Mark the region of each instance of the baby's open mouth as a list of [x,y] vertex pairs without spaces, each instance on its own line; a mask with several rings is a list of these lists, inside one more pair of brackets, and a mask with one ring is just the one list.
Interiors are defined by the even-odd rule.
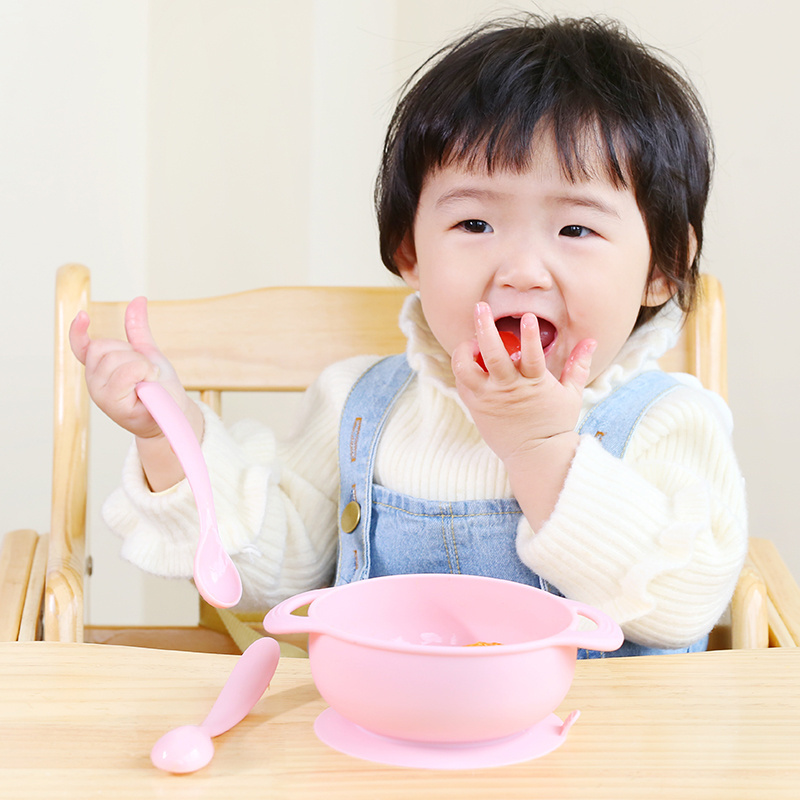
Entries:
[[[555,339],[557,334],[555,326],[547,320],[537,316],[539,328],[541,346],[544,351]],[[510,332],[518,338],[520,338],[521,316],[507,316],[496,319],[496,326],[499,331]]]

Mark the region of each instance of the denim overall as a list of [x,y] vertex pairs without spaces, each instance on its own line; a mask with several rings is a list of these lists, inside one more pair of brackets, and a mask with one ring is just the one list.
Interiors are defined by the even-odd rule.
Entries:
[[[523,564],[516,551],[516,532],[522,513],[516,500],[507,498],[450,502],[428,501],[400,494],[373,483],[374,461],[381,432],[395,402],[415,376],[403,355],[385,358],[366,371],[353,386],[342,413],[339,438],[340,498],[339,558],[336,585],[383,575],[414,573],[458,573],[482,575],[524,583],[560,595],[557,590]],[[595,435],[607,451],[621,458],[636,427],[650,406],[678,385],[675,379],[659,371],[644,372],[593,408],[579,427],[579,432]],[[706,649],[707,637],[691,646],[677,650],[650,648],[626,640],[620,649],[611,653],[579,649],[578,658],[593,658],[696,651]]]

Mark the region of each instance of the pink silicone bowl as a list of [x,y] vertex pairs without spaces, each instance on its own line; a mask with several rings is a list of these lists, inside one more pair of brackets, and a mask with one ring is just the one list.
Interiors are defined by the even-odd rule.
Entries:
[[[309,656],[314,681],[323,699],[343,717],[374,733],[398,739],[430,743],[480,742],[506,737],[528,729],[554,711],[567,694],[573,678],[577,649],[616,650],[624,640],[619,626],[605,614],[589,606],[518,583],[476,576],[439,574],[389,576],[303,593],[278,604],[265,616],[264,627],[270,634],[309,632]],[[596,624],[593,630],[578,630],[580,616]],[[307,618],[293,612],[310,603]],[[498,646],[465,646],[478,642],[500,642]]]

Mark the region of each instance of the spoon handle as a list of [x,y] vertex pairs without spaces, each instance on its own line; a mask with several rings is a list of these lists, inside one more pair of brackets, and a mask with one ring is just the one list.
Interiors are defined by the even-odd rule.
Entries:
[[218,736],[238,724],[251,710],[265,692],[277,667],[280,655],[280,647],[277,641],[271,638],[262,637],[251,644],[240,657],[201,727],[212,737]]
[[241,598],[242,592],[241,580],[236,568],[219,539],[210,478],[198,441],[188,420],[176,402],[161,384],[146,381],[137,384],[135,392],[158,424],[180,463],[193,494],[200,519],[200,536],[194,564],[194,580],[199,592],[211,606],[227,608],[236,605]]
[[137,384],[136,393],[163,432],[182,468],[192,490],[201,518],[208,515],[215,516],[210,480],[197,439],[188,420],[178,405],[164,387],[155,382],[144,381]]

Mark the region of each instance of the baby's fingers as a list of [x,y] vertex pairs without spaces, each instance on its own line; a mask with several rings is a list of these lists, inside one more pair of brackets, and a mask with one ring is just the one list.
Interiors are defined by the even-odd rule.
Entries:
[[84,311],[80,311],[72,321],[69,330],[69,340],[71,349],[78,360],[85,365],[88,351],[91,340],[88,334],[88,330],[90,322],[88,314]]
[[532,379],[540,379],[546,375],[547,369],[545,357],[541,344],[538,320],[535,314],[526,312],[521,319],[520,326],[521,342],[522,346],[521,369],[522,376]]
[[451,366],[457,383],[469,383],[470,389],[474,389],[485,379],[486,373],[476,362],[476,357],[480,352],[474,340],[460,343],[454,350],[451,357]]
[[589,379],[592,357],[597,347],[597,342],[592,339],[584,339],[578,343],[572,351],[565,365],[561,375],[560,382],[563,386],[574,389],[578,394],[582,393]]
[[503,381],[515,380],[518,375],[516,364],[520,361],[520,351],[518,338],[512,335],[502,334],[497,329],[490,306],[484,302],[480,302],[475,305],[474,315],[477,349],[474,356],[483,371],[491,374],[493,378]]
[[163,358],[150,329],[147,310],[147,301],[145,297],[137,297],[128,304],[125,314],[125,330],[128,341],[135,350],[154,362]]
[[151,379],[161,381],[175,398],[188,403],[183,389],[172,365],[156,343],[149,324],[147,299],[143,297],[137,297],[128,304],[125,314],[125,330],[128,341],[133,350],[143,356],[154,367],[155,373]]

